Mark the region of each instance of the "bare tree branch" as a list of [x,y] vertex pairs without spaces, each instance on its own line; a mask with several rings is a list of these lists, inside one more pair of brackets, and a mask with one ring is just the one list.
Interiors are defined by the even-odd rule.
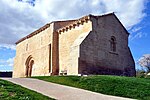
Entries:
[[150,54],[146,54],[144,55],[139,59],[138,63],[141,67],[145,67],[149,69],[150,72]]

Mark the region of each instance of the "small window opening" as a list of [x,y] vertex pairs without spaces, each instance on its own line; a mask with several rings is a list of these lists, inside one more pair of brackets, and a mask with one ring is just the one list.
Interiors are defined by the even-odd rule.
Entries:
[[116,52],[116,38],[113,36],[112,36],[110,41],[110,45],[111,51]]
[[28,51],[28,44],[26,44],[26,51]]

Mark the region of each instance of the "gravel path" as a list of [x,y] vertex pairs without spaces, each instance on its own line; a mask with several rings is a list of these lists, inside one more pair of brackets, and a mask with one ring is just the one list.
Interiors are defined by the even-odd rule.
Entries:
[[102,94],[89,91],[81,89],[71,87],[57,84],[43,81],[41,80],[29,78],[0,78],[8,81],[9,81],[13,83],[18,84],[29,89],[36,91],[42,94],[50,97],[53,98],[60,100],[128,100],[130,99],[126,98],[111,96]]

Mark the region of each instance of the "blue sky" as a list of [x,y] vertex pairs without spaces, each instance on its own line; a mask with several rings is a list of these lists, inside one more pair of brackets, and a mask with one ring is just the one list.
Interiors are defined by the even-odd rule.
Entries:
[[[13,69],[13,60],[15,56],[16,49],[15,46],[15,42],[19,39],[25,36],[47,23],[57,20],[63,20],[70,19],[79,18],[82,16],[90,14],[99,15],[110,12],[114,12],[129,32],[130,33],[129,42],[129,46],[132,52],[135,62],[137,62],[140,57],[145,54],[150,54],[150,20],[150,2],[147,1],[149,0],[1,0],[0,3],[0,31],[1,29],[0,36],[0,71],[8,71]],[[136,64],[136,68],[140,68],[138,64]]]
[[[131,34],[130,33],[131,38],[129,38],[129,46],[132,52],[135,62],[137,62],[141,56],[143,56],[145,54],[150,54],[150,2],[149,2],[145,5],[146,9],[144,11],[146,14],[147,15],[143,18],[141,22],[133,27],[133,29],[128,30]],[[139,29],[137,31],[133,32],[134,27],[135,29]],[[136,68],[139,68],[139,66],[140,65],[136,64]]]

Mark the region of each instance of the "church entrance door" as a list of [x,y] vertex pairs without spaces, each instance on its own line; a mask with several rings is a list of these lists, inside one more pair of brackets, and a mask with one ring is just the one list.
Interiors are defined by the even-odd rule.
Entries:
[[25,76],[27,77],[31,77],[32,72],[32,68],[34,64],[34,61],[32,57],[30,56],[29,56],[26,61],[25,66],[26,64],[26,69]]

